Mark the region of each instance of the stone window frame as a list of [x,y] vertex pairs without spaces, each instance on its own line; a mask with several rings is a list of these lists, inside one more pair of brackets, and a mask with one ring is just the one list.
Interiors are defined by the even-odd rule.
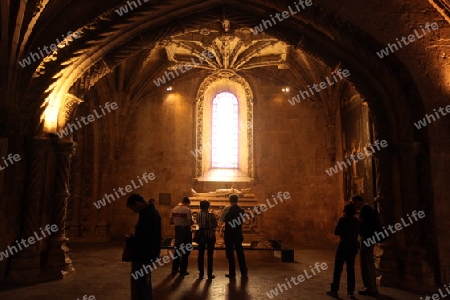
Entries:
[[[204,79],[198,90],[196,102],[196,114],[195,145],[197,150],[197,154],[195,158],[195,179],[202,181],[206,181],[204,175],[208,173],[212,169],[211,162],[211,128],[212,102],[215,96],[222,92],[228,92],[232,93],[237,97],[239,105],[239,161],[237,170],[245,176],[236,177],[233,181],[251,181],[255,176],[253,156],[253,106],[254,104],[253,93],[248,83],[244,78],[233,71],[229,70],[221,70]],[[217,182],[222,180],[213,180]]]

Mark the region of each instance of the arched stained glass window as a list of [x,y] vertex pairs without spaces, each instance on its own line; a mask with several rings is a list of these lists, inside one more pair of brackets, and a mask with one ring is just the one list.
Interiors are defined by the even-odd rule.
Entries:
[[239,142],[239,121],[238,100],[234,94],[227,92],[223,92],[216,95],[217,96],[213,99],[212,108],[212,168],[238,168]]

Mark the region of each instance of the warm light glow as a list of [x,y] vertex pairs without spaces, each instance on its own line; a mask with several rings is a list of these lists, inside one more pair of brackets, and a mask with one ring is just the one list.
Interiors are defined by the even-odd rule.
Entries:
[[169,93],[168,92],[165,98],[165,103],[170,104],[170,105],[179,103],[182,98],[182,97],[179,93],[173,92]]
[[59,110],[61,106],[63,97],[55,97],[53,92],[52,94],[50,94],[46,100],[47,106],[44,111],[42,118],[44,122],[44,131],[47,132],[51,132],[55,133],[57,131],[58,123]]
[[228,92],[219,93],[213,100],[212,123],[212,168],[238,168],[238,131],[239,127],[238,118],[238,101],[235,95]]
[[287,93],[289,92],[290,88],[288,87],[283,87],[282,90],[282,92]]
[[169,86],[165,89],[168,91],[172,91],[173,87],[172,89],[172,86]]

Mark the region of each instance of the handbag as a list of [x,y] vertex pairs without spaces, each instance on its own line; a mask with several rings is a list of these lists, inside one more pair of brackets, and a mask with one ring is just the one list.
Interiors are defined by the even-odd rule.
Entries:
[[133,260],[133,254],[136,240],[134,236],[127,236],[126,239],[122,254],[122,262],[132,262]]

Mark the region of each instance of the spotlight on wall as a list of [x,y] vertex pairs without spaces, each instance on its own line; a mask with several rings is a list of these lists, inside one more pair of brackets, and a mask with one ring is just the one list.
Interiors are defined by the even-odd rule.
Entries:
[[173,89],[173,87],[171,86],[169,86],[165,89],[168,91],[172,91]]
[[288,93],[290,89],[289,87],[283,87],[282,90],[283,93]]

